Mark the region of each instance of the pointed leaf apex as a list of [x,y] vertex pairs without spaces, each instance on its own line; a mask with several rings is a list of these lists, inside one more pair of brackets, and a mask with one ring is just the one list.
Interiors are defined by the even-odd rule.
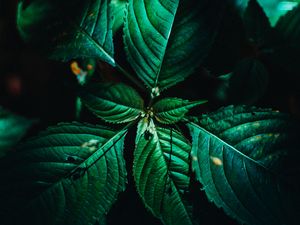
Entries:
[[207,100],[202,100],[191,102],[178,98],[166,98],[159,101],[153,105],[153,110],[155,118],[161,123],[166,124],[172,124],[177,122],[181,120],[189,110],[190,109],[201,104],[203,104],[207,102]]

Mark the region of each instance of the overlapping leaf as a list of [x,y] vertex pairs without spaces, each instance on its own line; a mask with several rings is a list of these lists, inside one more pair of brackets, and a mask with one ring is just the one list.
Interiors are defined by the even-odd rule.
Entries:
[[281,33],[288,43],[290,45],[300,46],[300,5],[295,8],[279,19],[278,23],[276,25],[276,29]]
[[124,20],[125,15],[126,7],[127,0],[111,0],[112,14],[114,17],[114,21],[112,31],[113,29],[113,33],[115,33],[123,26]]
[[89,86],[84,89],[80,95],[83,102],[94,114],[108,122],[115,123],[125,123],[136,119],[143,111],[143,100],[135,90],[131,87],[121,83],[116,84],[110,83],[97,83],[99,84]]
[[153,111],[154,115],[157,120],[158,121],[165,124],[170,124],[175,123],[182,119],[188,111],[190,109],[196,106],[204,103],[208,101],[204,100],[192,102],[178,98],[166,98],[156,102],[153,106]]
[[137,74],[151,90],[156,88],[160,91],[173,85],[178,82],[183,80],[193,72],[206,55],[213,41],[217,25],[220,19],[220,12],[222,11],[224,2],[205,0],[204,1],[192,0],[129,0],[127,16],[124,31],[124,40],[128,59]]
[[173,225],[192,224],[189,209],[183,198],[183,194],[187,189],[189,185],[189,155],[191,147],[183,136],[174,130],[159,127],[154,125],[152,119],[148,124],[147,120],[141,120],[138,127],[136,142],[136,147],[134,155],[134,165],[133,172],[138,192],[147,208],[157,217],[161,219],[164,224]]
[[263,64],[259,61],[255,59],[251,58],[246,58],[237,63],[232,73],[227,74],[219,77],[218,79],[222,82],[219,88],[215,93],[218,99],[224,102],[234,104],[253,104],[261,98],[265,93],[267,89],[269,77],[268,72]]
[[34,121],[23,118],[7,111],[0,107],[0,157],[4,156],[9,149],[18,143],[18,142],[25,134]]
[[300,208],[297,178],[299,174],[299,166],[297,162],[299,158],[299,137],[296,123],[283,114],[266,109],[258,109],[253,107],[231,106],[201,117],[198,122],[189,125],[193,139],[192,155],[193,161],[192,166],[196,173],[196,178],[201,182],[209,200],[213,201],[218,207],[222,207],[228,215],[235,218],[243,224],[256,225],[270,224],[275,225],[287,224],[291,225],[298,224],[298,213]]
[[250,40],[259,45],[265,44],[266,39],[268,35],[270,35],[271,30],[271,26],[268,18],[265,13],[263,9],[256,0],[250,0],[243,16],[243,20],[247,36]]
[[112,35],[112,28],[113,22],[109,4],[110,0],[88,0],[84,1],[78,0],[67,0],[63,1],[57,0],[31,0],[29,1],[21,0],[18,4],[17,22],[20,33],[23,38],[31,40],[42,47],[46,48],[52,58],[63,60],[69,60],[75,58],[97,58],[105,61],[113,65],[115,64],[113,57],[114,53]]
[[0,177],[1,181],[0,190],[0,223],[4,225],[8,224],[55,225],[72,225],[95,224],[97,220],[104,224],[106,214],[116,200],[118,193],[124,190],[126,181],[125,163],[123,157],[123,145],[126,129],[117,132],[104,127],[85,124],[73,123],[69,124],[62,124],[50,128],[45,132],[20,146],[17,153],[0,161]]

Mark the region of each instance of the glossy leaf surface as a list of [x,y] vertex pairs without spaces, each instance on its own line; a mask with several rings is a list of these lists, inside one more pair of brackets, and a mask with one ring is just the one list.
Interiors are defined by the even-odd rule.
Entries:
[[202,61],[206,55],[213,41],[218,23],[220,19],[220,15],[223,8],[223,2],[207,0],[202,1],[194,0],[172,0],[130,0],[124,30],[124,40],[128,59],[140,79],[142,79],[149,89],[158,88],[160,91],[172,86],[178,82],[183,80],[188,76],[192,74]]
[[178,98],[166,98],[156,102],[153,106],[153,111],[154,115],[157,120],[158,121],[164,124],[170,124],[175,123],[181,120],[185,115],[188,111],[190,109],[196,106],[207,102],[208,101],[204,100],[192,102]]
[[209,200],[214,202],[218,207],[222,207],[227,214],[243,224],[255,225],[272,224],[297,224],[297,217],[300,207],[298,194],[299,185],[296,181],[299,174],[299,166],[297,162],[299,155],[299,136],[297,130],[297,123],[283,114],[266,109],[259,109],[252,107],[230,106],[202,117],[195,123],[189,125],[193,139],[192,156],[193,160],[192,166],[196,174],[196,178],[201,182]]
[[1,224],[27,224],[38,225],[42,224],[53,225],[77,225],[94,224],[98,221],[104,225],[106,215],[120,192],[125,190],[126,176],[125,163],[123,157],[123,142],[127,130],[116,131],[100,126],[94,126],[86,124],[72,123],[70,124],[62,124],[49,128],[38,136],[20,145],[17,153],[1,160],[0,165],[0,175],[2,182],[0,189],[0,195],[1,201],[0,206]]
[[121,83],[116,84],[110,83],[99,83],[94,85],[90,85],[83,89],[80,96],[84,104],[97,116],[108,122],[115,123],[125,123],[134,120],[140,116],[143,111],[143,100],[135,90],[131,87]]
[[151,211],[153,215],[160,219],[164,224],[173,225],[192,224],[189,208],[185,203],[183,197],[184,192],[188,190],[190,180],[189,173],[189,155],[191,147],[184,137],[176,131],[168,128],[164,128],[154,125],[152,119],[149,123],[145,118],[139,122],[136,141],[136,148],[134,154],[134,163],[133,174],[135,179],[137,190],[147,208]]
[[63,1],[57,0],[32,0],[28,1],[22,0],[18,3],[17,23],[19,32],[24,39],[30,40],[40,47],[44,48],[51,58],[66,61],[76,58],[96,58],[104,61],[114,66],[115,64],[113,56],[114,54],[112,34],[113,19],[110,10],[109,0],[88,0],[84,1],[78,0],[67,0]]

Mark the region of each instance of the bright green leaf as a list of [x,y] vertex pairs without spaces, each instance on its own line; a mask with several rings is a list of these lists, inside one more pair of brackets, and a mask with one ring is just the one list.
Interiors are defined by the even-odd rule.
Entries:
[[18,152],[0,161],[0,177],[1,181],[0,192],[1,201],[0,206],[0,224],[63,225],[73,225],[94,224],[99,220],[102,225],[106,215],[120,192],[125,190],[126,176],[126,170],[123,155],[123,145],[126,129],[117,132],[101,126],[94,126],[86,124],[70,123],[48,128],[47,131],[19,146]]
[[251,58],[247,58],[242,60],[237,64],[232,73],[225,75],[219,77],[218,79],[222,82],[219,88],[215,93],[217,98],[223,102],[234,104],[252,104],[259,100],[265,93],[267,89],[269,77],[268,72],[263,64],[259,61],[255,59]]
[[254,107],[231,106],[201,117],[197,122],[188,124],[193,138],[192,157],[192,167],[196,174],[196,178],[201,182],[209,200],[214,202],[218,207],[222,207],[227,214],[243,224],[256,225],[264,225],[268,224],[277,225],[287,224],[292,225],[297,225],[300,206],[299,199],[299,186],[297,182],[299,175],[299,134],[297,124],[286,115],[266,109],[258,109]]
[[33,120],[29,120],[22,117],[14,114],[5,110],[1,107],[0,108],[0,157],[2,157],[6,154],[8,150],[18,143],[19,140],[24,136],[27,131],[32,125],[34,121]]
[[247,36],[250,40],[259,45],[263,45],[265,41],[268,34],[269,35],[271,30],[271,26],[267,16],[266,15],[263,9],[256,0],[250,0],[243,16],[243,20]]
[[112,65],[116,65],[113,58],[114,51],[113,47],[112,32],[113,22],[109,4],[110,0],[88,0],[84,1],[78,0],[32,0],[28,1],[22,0],[18,4],[17,21],[18,29],[22,37],[42,46],[49,53],[51,58],[65,61],[76,58],[97,58],[106,61]]
[[96,84],[87,86],[81,93],[80,96],[84,104],[97,116],[108,122],[115,123],[125,123],[137,119],[143,112],[143,100],[135,90],[131,87],[121,83],[116,84],[110,83],[98,83]]
[[175,123],[182,119],[188,111],[190,109],[196,106],[207,102],[208,101],[204,100],[192,102],[178,98],[166,98],[156,102],[153,106],[153,112],[156,119],[161,123],[166,124],[170,124]]
[[164,224],[169,225],[191,225],[192,221],[190,215],[189,209],[183,198],[184,192],[188,190],[190,180],[189,173],[189,157],[191,146],[181,134],[172,129],[155,126],[152,120],[148,121],[144,119],[139,122],[136,141],[136,148],[134,154],[134,165],[133,172],[138,192],[147,208],[152,212],[154,216],[161,219]]
[[202,1],[194,0],[176,0],[172,1],[168,0],[129,0],[128,10],[124,30],[124,40],[128,59],[140,79],[142,79],[148,88],[156,91],[152,94],[158,95],[160,91],[172,86],[178,82],[183,80],[192,73],[199,65],[207,54],[214,39],[216,28],[219,22],[224,3],[213,0],[206,0]]
[[114,21],[112,31],[113,29],[113,33],[115,33],[122,27],[124,23],[124,19],[125,15],[126,7],[127,0],[111,0],[112,14],[114,17]]

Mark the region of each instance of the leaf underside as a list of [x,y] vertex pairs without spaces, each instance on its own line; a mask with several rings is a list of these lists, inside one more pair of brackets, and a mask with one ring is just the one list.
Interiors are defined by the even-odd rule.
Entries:
[[203,100],[192,102],[187,101],[189,100],[185,100],[178,98],[166,98],[159,101],[153,105],[153,110],[155,118],[161,123],[166,124],[170,124],[175,123],[181,120],[185,115],[188,111],[190,109],[196,106],[204,103],[208,101],[204,100]]
[[299,173],[299,165],[297,161],[299,157],[299,146],[297,125],[284,114],[265,109],[258,109],[253,107],[231,106],[200,118],[196,123],[190,123],[189,126],[193,139],[192,156],[193,160],[192,166],[196,174],[196,178],[201,182],[209,200],[214,202],[218,207],[222,207],[227,214],[243,224],[256,225],[271,224],[269,225],[298,224],[298,214],[300,207],[298,194],[299,186],[295,181]]
[[178,82],[183,80],[193,72],[199,65],[206,55],[213,40],[218,22],[220,18],[220,13],[223,3],[218,3],[216,8],[212,7],[214,1],[209,1],[185,0],[181,1],[177,0],[172,1],[166,0],[130,0],[129,2],[127,15],[124,28],[124,41],[128,60],[140,79],[142,79],[149,89],[158,87],[160,91],[172,86]]
[[144,104],[142,99],[136,91],[131,87],[121,83],[116,84],[110,83],[99,83],[97,84],[88,86],[81,92],[80,96],[84,104],[97,116],[108,122],[115,123],[124,123],[132,121],[139,117],[143,110]]
[[21,0],[18,4],[17,23],[19,32],[24,39],[30,40],[37,44],[37,42],[49,53],[50,57],[59,60],[67,61],[76,58],[96,58],[104,61],[114,66],[115,64],[113,57],[114,54],[112,34],[113,19],[110,10],[109,0],[88,0],[84,1],[76,0],[67,0],[63,1],[55,0],[47,0],[43,1],[39,0],[31,0],[25,6],[25,0]]
[[29,120],[22,117],[9,112],[0,107],[0,157],[3,157],[7,152],[11,148],[15,145],[17,144],[34,122],[33,120]]
[[[136,143],[136,148],[134,154],[134,161],[133,174],[135,179],[137,190],[147,208],[151,211],[153,215],[161,219],[164,224],[173,225],[192,224],[188,205],[184,202],[183,195],[188,188],[190,179],[189,176],[189,161],[190,146],[182,135],[176,131],[168,128],[163,128],[154,125],[151,120],[148,127],[148,121],[141,120],[138,127]],[[153,131],[153,133],[147,133]]]
[[2,183],[0,187],[0,224],[22,224],[73,225],[94,224],[98,221],[104,222],[106,214],[116,200],[118,193],[125,189],[126,177],[125,163],[123,157],[123,144],[125,131],[117,132],[104,127],[85,124],[71,123],[51,127],[45,132],[23,144],[19,148],[17,153],[0,161],[0,176]]

